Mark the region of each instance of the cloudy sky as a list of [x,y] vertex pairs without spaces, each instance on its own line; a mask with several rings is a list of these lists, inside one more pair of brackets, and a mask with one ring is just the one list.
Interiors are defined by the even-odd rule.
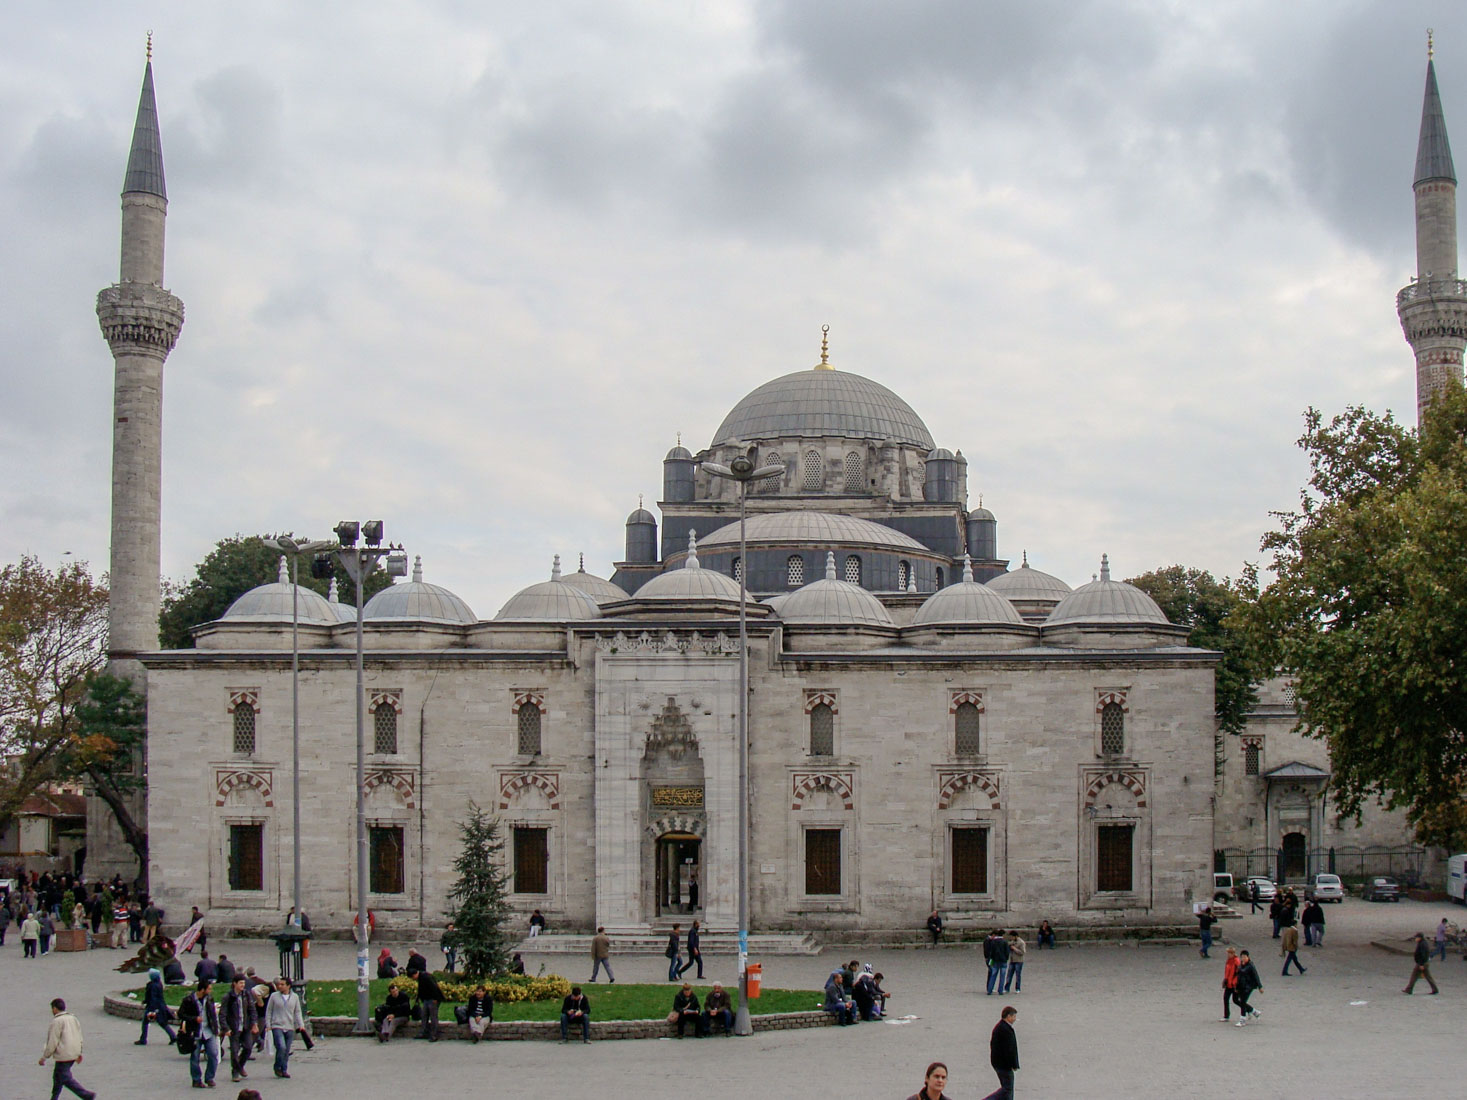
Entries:
[[166,369],[163,573],[181,579],[220,536],[287,529],[319,536],[341,518],[378,518],[484,618],[561,556],[604,576],[621,556],[625,515],[661,490],[661,458],[679,433],[696,451],[744,392],[817,360],[820,325],[831,325],[832,362],[903,394],[942,444],[969,457],[970,488],[999,518],[1000,553],[1082,583],[1107,551],[1121,576],[1179,561],[1235,576],[1276,509],[1294,502],[1305,468],[1295,447],[1304,408],[1361,404],[1414,419],[1414,373],[1393,298],[1415,269],[1410,186],[1425,67],[1425,28],[1434,26],[1446,117],[1467,150],[1467,8],[1451,3],[845,0],[324,3],[134,3],[25,5],[7,13],[9,56],[0,76],[0,237],[9,274],[1,317],[0,556],[107,561],[112,363],[93,316],[95,292],[117,278],[118,199],[150,28],[170,198],[166,284],[187,303],[187,324]]

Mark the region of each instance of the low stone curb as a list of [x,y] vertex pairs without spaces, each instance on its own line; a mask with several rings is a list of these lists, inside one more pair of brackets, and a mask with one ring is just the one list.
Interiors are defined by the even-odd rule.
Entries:
[[[659,1039],[676,1036],[675,1026],[664,1019],[645,1020],[593,1021],[591,1027],[592,1040],[635,1039]],[[537,1040],[559,1040],[559,1021],[514,1021],[490,1023],[485,1038],[496,1041]],[[751,1017],[754,1032],[834,1026],[835,1018],[820,1010],[803,1012],[757,1015]],[[356,1021],[354,1017],[312,1017],[311,1032],[317,1036],[375,1038],[374,1033],[357,1036],[354,1032]],[[104,995],[104,1010],[107,1014],[130,1020],[142,1020],[142,1004],[120,992]],[[463,1040],[469,1039],[468,1027],[444,1021],[439,1028],[441,1038]],[[410,1023],[403,1027],[398,1042],[419,1025]]]

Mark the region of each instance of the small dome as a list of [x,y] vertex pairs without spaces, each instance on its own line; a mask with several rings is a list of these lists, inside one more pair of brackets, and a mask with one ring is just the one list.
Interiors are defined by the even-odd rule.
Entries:
[[1012,601],[1019,600],[1059,602],[1071,593],[1071,587],[1061,580],[1047,573],[1030,567],[1025,553],[1021,567],[985,581],[987,587]]
[[1081,586],[1062,599],[1046,620],[1045,626],[1085,623],[1150,623],[1170,626],[1169,621],[1152,598],[1135,586],[1110,579],[1108,556],[1103,555],[1099,579]]
[[559,555],[555,555],[551,580],[531,585],[512,596],[495,616],[495,621],[545,621],[556,622],[596,618],[600,616],[600,607],[592,596],[561,579]]
[[739,584],[721,573],[702,569],[697,557],[696,531],[690,532],[687,556],[682,567],[659,574],[637,589],[636,598],[640,600],[670,600],[715,599],[739,601],[741,593]]
[[644,508],[640,507],[629,515],[626,521],[626,526],[640,525],[645,524],[656,525],[656,518],[648,511]]
[[614,602],[629,598],[628,593],[610,581],[588,573],[584,569],[583,555],[578,572],[566,575],[562,578],[564,582],[591,596],[599,604]]
[[792,593],[788,592],[784,592],[767,598],[761,601],[773,611],[777,615],[780,608]]
[[[296,591],[290,580],[286,559],[282,554],[280,559],[278,578],[276,582],[258,586],[244,593],[233,602],[221,618],[234,622],[265,622],[290,623],[296,610]],[[303,585],[299,590],[298,622],[316,625],[334,625],[339,621],[336,613],[326,599]]]
[[981,506],[969,511],[968,516],[969,521],[994,521],[996,518],[991,511]]
[[825,579],[808,584],[785,597],[777,612],[780,618],[789,624],[892,626],[892,621],[885,608],[875,596],[860,586],[837,579],[834,552],[827,552]]
[[478,622],[477,617],[464,601],[446,588],[423,582],[421,559],[419,555],[415,559],[412,580],[408,583],[391,585],[372,596],[363,609],[363,619],[379,622],[386,621],[405,621],[462,624]]
[[339,601],[338,585],[335,576],[330,581],[327,599],[339,619],[344,622],[354,622],[356,617],[356,610],[354,604],[344,604]]
[[965,554],[962,581],[939,590],[924,602],[913,620],[913,626],[986,623],[1022,625],[1023,621],[1012,604],[1008,600],[985,585],[974,580],[970,558]]
[[946,448],[935,448],[927,456],[926,461],[932,461],[945,460],[950,461],[954,460],[954,454]]
[[687,449],[679,444],[670,450],[667,454],[664,461],[691,461],[693,456]]

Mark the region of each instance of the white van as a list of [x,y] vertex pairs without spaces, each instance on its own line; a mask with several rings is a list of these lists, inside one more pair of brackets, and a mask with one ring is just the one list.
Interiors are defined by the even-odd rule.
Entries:
[[1451,899],[1460,904],[1467,904],[1467,854],[1458,854],[1449,857],[1448,862],[1447,891]]

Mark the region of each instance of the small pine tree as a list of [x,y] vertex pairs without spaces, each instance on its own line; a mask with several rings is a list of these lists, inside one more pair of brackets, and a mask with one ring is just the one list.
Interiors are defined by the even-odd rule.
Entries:
[[468,979],[478,979],[507,970],[511,937],[505,928],[510,912],[506,899],[506,882],[499,858],[504,846],[497,821],[470,802],[468,820],[458,825],[464,848],[453,864],[459,876],[449,895],[451,904],[447,914],[454,927],[447,940],[455,948]]

